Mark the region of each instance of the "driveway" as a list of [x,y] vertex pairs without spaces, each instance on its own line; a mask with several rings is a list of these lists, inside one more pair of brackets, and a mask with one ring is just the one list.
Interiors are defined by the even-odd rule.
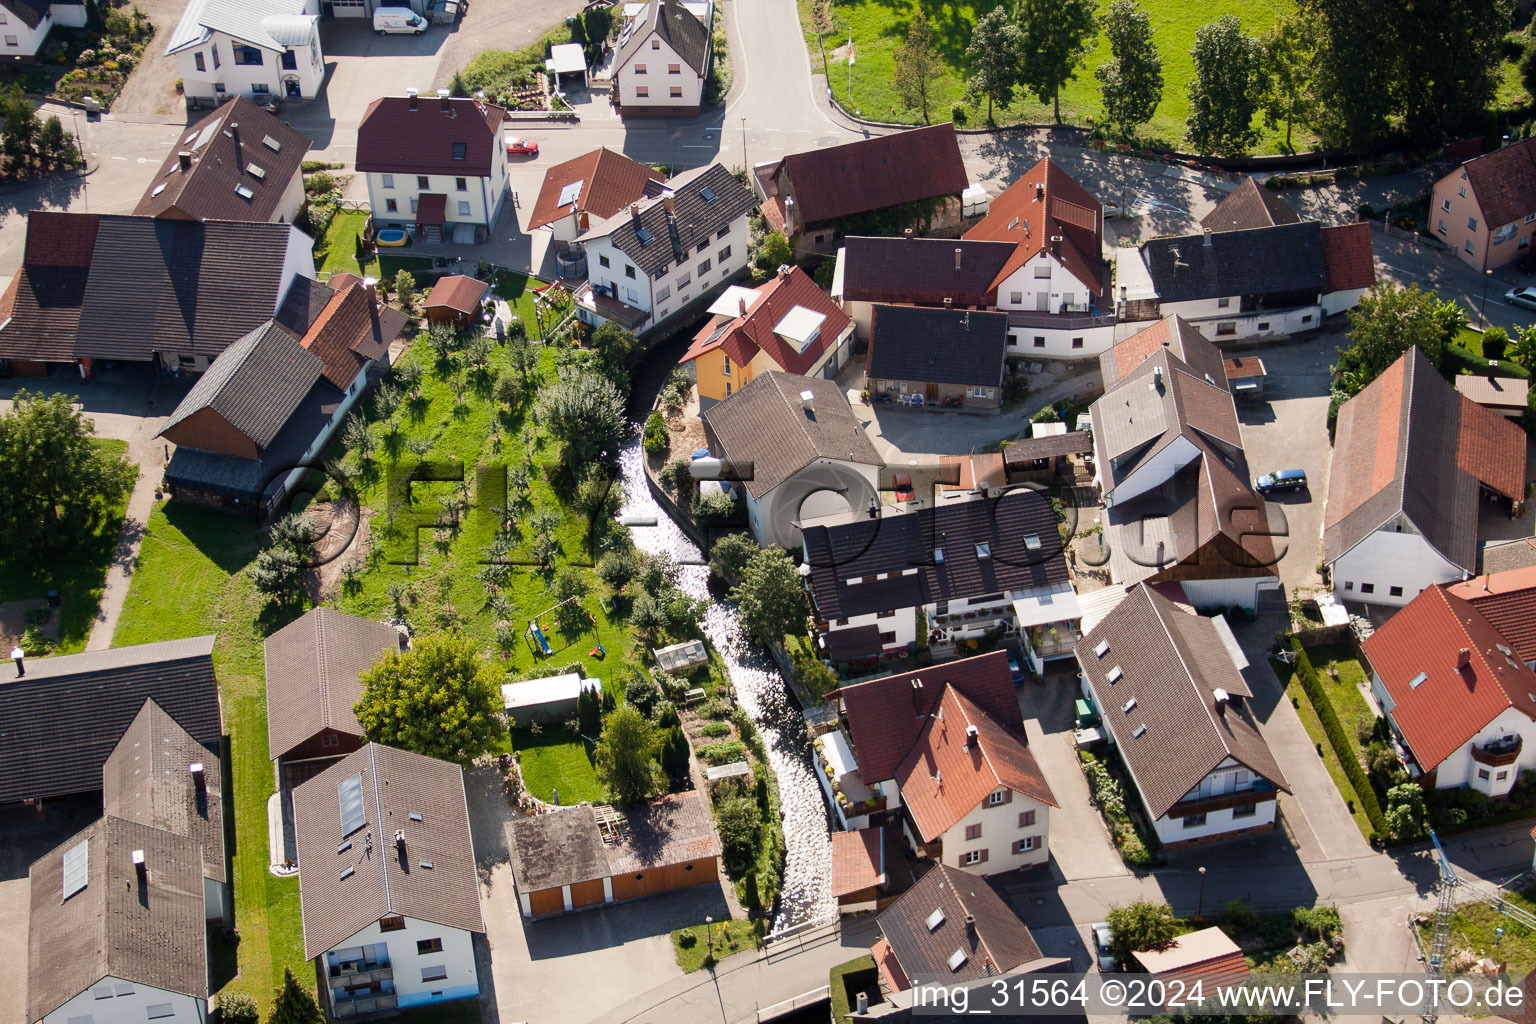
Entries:
[[184,97],[174,88],[179,76],[176,59],[165,55],[166,46],[187,5],[185,0],[136,0],[136,5],[147,13],[155,28],[155,35],[144,51],[141,62],[130,75],[112,108],[114,114],[165,117],[184,119],[186,114]]
[[[509,0],[474,0],[463,19],[456,27],[450,27],[440,51],[440,59],[435,76],[422,82],[423,91],[428,84],[434,88],[447,86],[455,73],[463,69],[476,54],[485,49],[520,50],[535,42],[554,26],[583,11],[586,4],[580,0],[544,0],[538,3],[514,3]],[[425,35],[432,36],[442,31],[443,27],[435,26]]]

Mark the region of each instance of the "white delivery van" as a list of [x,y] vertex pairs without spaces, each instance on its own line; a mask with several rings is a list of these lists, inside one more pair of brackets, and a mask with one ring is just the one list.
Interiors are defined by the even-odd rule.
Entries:
[[375,10],[373,17],[373,27],[379,35],[393,34],[420,34],[428,29],[428,21],[407,7],[380,7]]

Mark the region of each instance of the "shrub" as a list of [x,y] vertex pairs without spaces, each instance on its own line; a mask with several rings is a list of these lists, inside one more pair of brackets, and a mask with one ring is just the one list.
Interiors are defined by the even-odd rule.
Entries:
[[701,731],[705,737],[716,738],[728,736],[731,732],[731,728],[728,723],[721,721],[712,721],[704,724]]
[[1487,359],[1493,360],[1502,359],[1508,345],[1508,335],[1506,330],[1501,327],[1493,326],[1486,329],[1482,335],[1481,344],[1482,355]]
[[741,796],[733,796],[719,801],[715,807],[718,831],[727,867],[739,869],[753,862],[761,833],[761,823],[755,804]]
[[647,453],[653,455],[660,455],[665,454],[669,447],[669,436],[664,418],[660,412],[656,411],[651,413],[644,426],[643,439],[644,448]]
[[759,549],[757,543],[747,533],[733,533],[721,538],[712,545],[709,558],[710,570],[728,585],[733,586],[740,582],[742,572]]
[[698,750],[699,757],[711,765],[720,765],[744,760],[746,755],[745,747],[740,740],[724,740],[701,746]]
[[651,678],[637,674],[626,683],[624,691],[625,701],[636,708],[649,718],[663,698],[660,686]]
[[967,114],[964,103],[957,101],[952,104],[951,113],[951,119],[956,127],[962,127],[966,124],[967,118]]
[[1234,899],[1227,904],[1226,911],[1227,923],[1234,928],[1254,932],[1258,930],[1259,916],[1240,899]]
[[690,499],[696,487],[696,483],[691,474],[691,460],[685,457],[678,457],[668,463],[658,475],[664,484],[670,484],[682,502]]
[[226,992],[219,994],[217,1002],[218,1019],[221,1024],[259,1024],[260,1018],[259,1009],[253,997],[243,992]]
[[1376,831],[1384,835],[1390,831],[1376,796],[1330,700],[1327,695],[1305,650],[1298,639],[1293,638],[1291,642],[1296,657],[1295,672],[1316,713],[1369,822]]
[[700,524],[705,526],[722,525],[731,518],[735,511],[735,502],[731,495],[718,492],[696,495],[691,504],[691,514]]
[[1292,922],[1297,931],[1318,941],[1330,941],[1333,935],[1341,930],[1341,919],[1336,907],[1328,905],[1322,905],[1311,907],[1296,907],[1292,913]]

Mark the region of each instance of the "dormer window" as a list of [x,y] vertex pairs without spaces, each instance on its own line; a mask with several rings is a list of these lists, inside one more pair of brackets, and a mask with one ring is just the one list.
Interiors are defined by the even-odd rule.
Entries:
[[452,159],[455,161],[463,161],[467,159],[467,143],[463,142],[454,142],[452,145]]

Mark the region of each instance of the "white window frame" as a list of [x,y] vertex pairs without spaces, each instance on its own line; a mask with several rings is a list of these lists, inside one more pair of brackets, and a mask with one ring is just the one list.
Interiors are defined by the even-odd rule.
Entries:
[[962,861],[965,866],[973,866],[982,863],[982,851],[978,850],[971,850],[964,853]]

